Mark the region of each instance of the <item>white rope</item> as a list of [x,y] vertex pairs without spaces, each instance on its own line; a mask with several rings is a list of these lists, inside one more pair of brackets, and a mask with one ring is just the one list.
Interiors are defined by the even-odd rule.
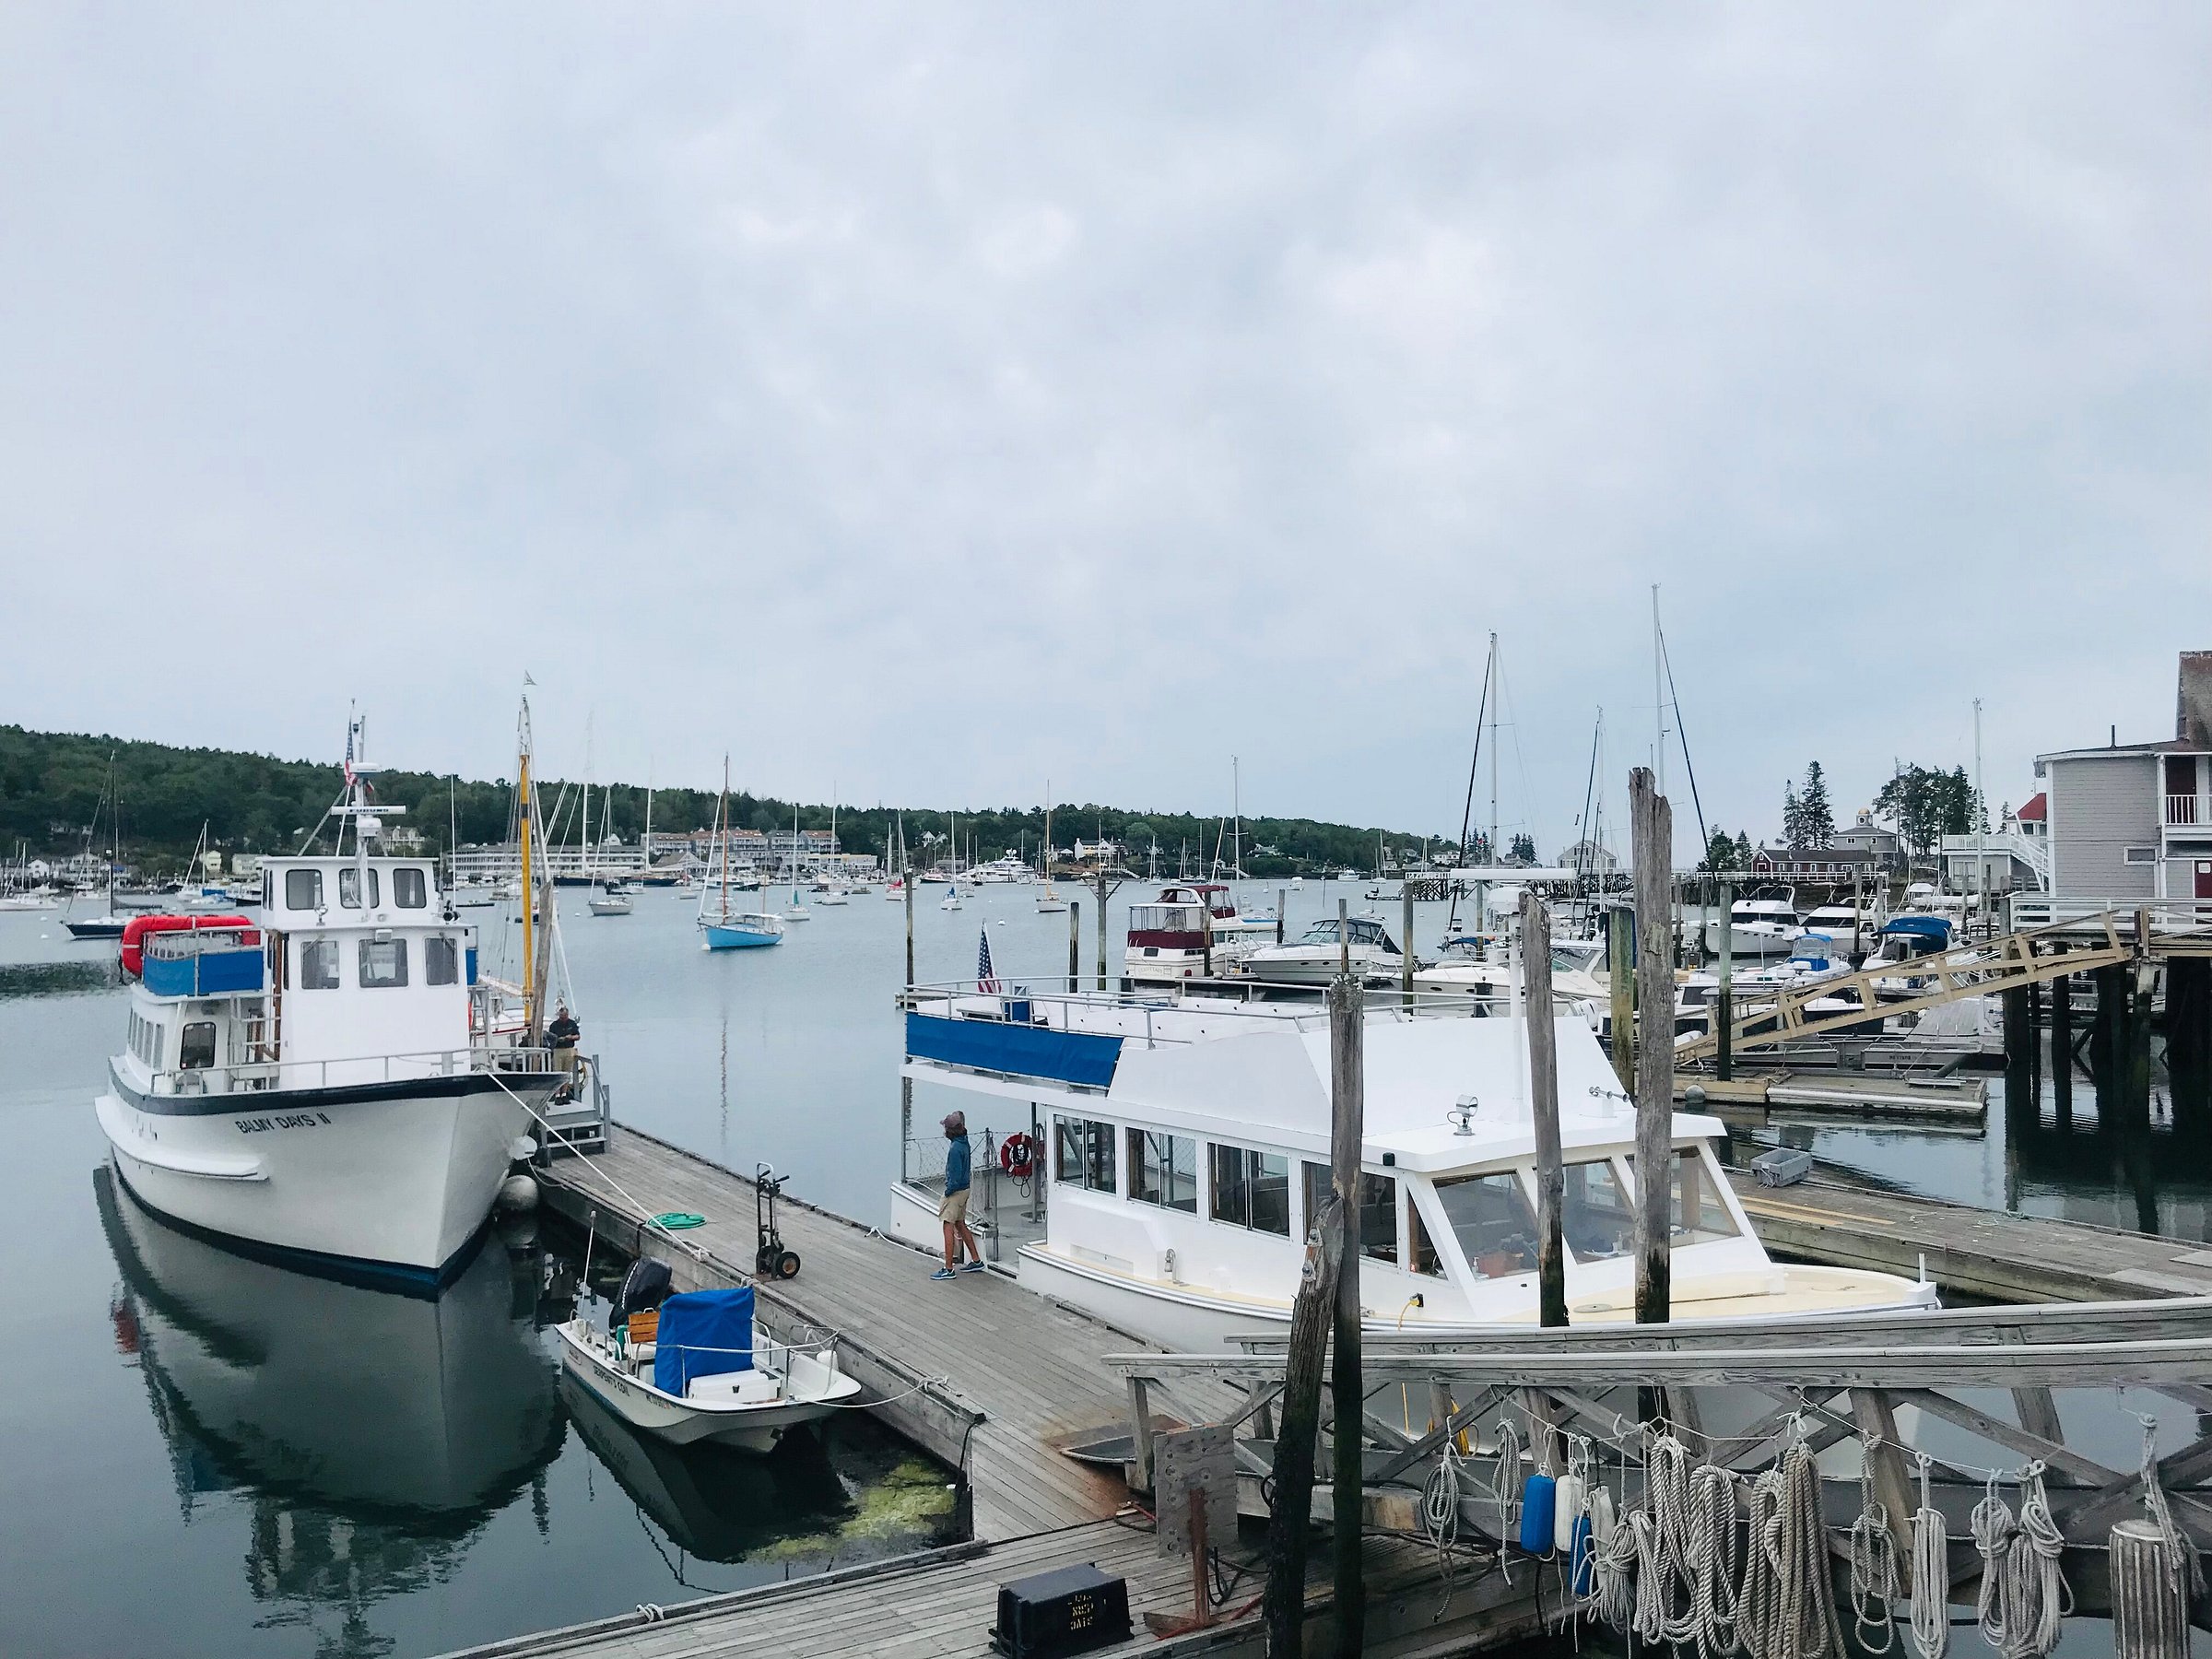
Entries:
[[1509,1418],[1500,1417],[1497,1430],[1498,1475],[1494,1488],[1499,1509],[1500,1566],[1506,1583],[1511,1584],[1510,1563],[1511,1545],[1514,1538],[1513,1524],[1523,1489],[1522,1445],[1518,1427]]
[[1739,1603],[1735,1586],[1738,1573],[1737,1508],[1734,1479],[1728,1470],[1710,1464],[1698,1466],[1690,1476],[1686,1541],[1689,1548],[1690,1594],[1688,1616],[1701,1659],[1727,1659],[1739,1646],[1736,1626]]
[[1629,1631],[1633,1621],[1635,1541],[1632,1530],[1618,1520],[1611,1492],[1600,1485],[1593,1491],[1590,1509],[1593,1549],[1593,1571],[1589,1604],[1599,1618],[1617,1630]]
[[1984,1640],[2006,1659],[2045,1659],[2055,1644],[2070,1599],[2058,1567],[2065,1540],[2052,1517],[2041,1477],[2044,1465],[2033,1461],[2018,1474],[2023,1500],[2018,1521],[2001,1496],[1994,1476],[1972,1514],[1973,1536],[1984,1564],[1977,1603],[1977,1620]]
[[1444,1581],[1445,1594],[1437,1616],[1441,1620],[1455,1589],[1451,1555],[1459,1539],[1460,1506],[1466,1461],[1456,1446],[1457,1436],[1447,1435],[1442,1443],[1440,1461],[1423,1487],[1420,1514],[1421,1529],[1436,1550],[1439,1570]]
[[1698,1630],[1691,1613],[1692,1550],[1688,1537],[1690,1503],[1688,1452],[1678,1438],[1663,1430],[1651,1436],[1645,1458],[1644,1505],[1628,1517],[1636,1534],[1638,1571],[1635,1633],[1650,1642],[1690,1641]]
[[2156,1439],[2156,1418],[2137,1414],[2144,1431],[2138,1468],[2144,1488],[2143,1500],[2149,1519],[2161,1534],[2167,1572],[2185,1586],[2187,1595],[2193,1599],[2202,1591],[2205,1582],[2200,1555],[2193,1540],[2175,1523],[2157,1473]]
[[1753,1659],[1841,1659],[1844,1645],[1835,1610],[1817,1469],[1813,1454],[1800,1439],[1753,1483],[1749,1503],[1752,1547],[1738,1618],[1738,1640]]
[[1921,1503],[1913,1517],[1911,1597],[1911,1630],[1918,1659],[1944,1659],[1948,1641],[1948,1539],[1945,1517],[1932,1503],[1929,1458],[1924,1453],[1918,1456]]
[[1887,1654],[1895,1644],[1894,1603],[1900,1592],[1898,1561],[1886,1506],[1874,1495],[1873,1467],[1884,1441],[1879,1433],[1870,1433],[1864,1439],[1860,1469],[1861,1509],[1849,1532],[1850,1589],[1856,1641],[1870,1654]]

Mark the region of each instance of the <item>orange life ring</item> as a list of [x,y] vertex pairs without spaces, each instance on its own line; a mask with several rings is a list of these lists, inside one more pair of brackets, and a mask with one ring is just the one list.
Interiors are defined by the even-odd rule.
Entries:
[[1002,1171],[1018,1179],[1026,1178],[1031,1174],[1040,1147],[1034,1138],[1023,1133],[1015,1133],[1002,1141],[999,1154]]

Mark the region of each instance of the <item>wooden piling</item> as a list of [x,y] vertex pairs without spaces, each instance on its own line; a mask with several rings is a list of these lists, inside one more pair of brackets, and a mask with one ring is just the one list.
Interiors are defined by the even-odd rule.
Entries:
[[[2059,1126],[2064,1130],[2071,1127],[2074,1060],[2072,1031],[2072,975],[2061,975],[2052,980],[2049,1002],[2053,1086]],[[2069,948],[2064,940],[2054,943],[2053,953],[2063,956]]]
[[1350,972],[1348,922],[1348,900],[1340,896],[1338,902],[1339,943],[1339,976],[1348,976]]
[[1637,1122],[1636,1322],[1667,1323],[1671,1304],[1670,1223],[1673,1087],[1673,987],[1666,911],[1672,841],[1671,806],[1654,788],[1651,769],[1635,768],[1630,776],[1636,914],[1638,996],[1646,1023],[1634,1067]]
[[1287,900],[1288,888],[1278,888],[1275,933],[1275,942],[1278,947],[1286,941]]
[[1632,953],[1632,920],[1630,912],[1617,907],[1607,912],[1608,972],[1611,1006],[1611,1054],[1615,1070],[1623,1090],[1634,1090],[1633,1007],[1635,990]]
[[1414,977],[1416,970],[1416,959],[1413,942],[1414,925],[1414,899],[1412,883],[1408,880],[1402,884],[1401,992],[1403,1006],[1409,1010],[1414,1006]]
[[1521,905],[1523,966],[1525,992],[1524,1001],[1530,1065],[1530,1089],[1537,1178],[1539,1320],[1543,1326],[1565,1326],[1570,1323],[1564,1288],[1563,1206],[1564,1184],[1559,1105],[1556,1045],[1551,991],[1551,924],[1547,908],[1534,891],[1524,888]]
[[911,989],[915,982],[915,885],[912,869],[908,867],[903,872],[903,888],[905,935],[905,983]]
[[1069,906],[1069,933],[1067,960],[1067,989],[1071,994],[1080,989],[1080,975],[1081,905],[1079,900],[1071,900]]
[[1333,1488],[1336,1651],[1341,1659],[1358,1659],[1362,1648],[1364,1608],[1360,1543],[1364,1516],[1364,1458],[1362,1423],[1360,1260],[1361,1249],[1360,1173],[1363,1140],[1363,1044],[1365,997],[1363,986],[1347,973],[1332,987],[1330,1000],[1332,1100],[1331,1189],[1341,1209],[1342,1251],[1335,1288],[1332,1396],[1335,1407]]
[[1721,1082],[1733,1081],[1733,884],[1724,882],[1720,888],[1721,940],[1718,965],[1718,986],[1715,1004],[1716,1076]]
[[1097,989],[1100,992],[1107,990],[1108,936],[1107,902],[1108,899],[1108,874],[1102,864],[1097,875],[1097,913],[1096,927],[1097,947],[1096,956]]
[[1289,1331],[1266,1539],[1267,1574],[1262,1601],[1268,1659],[1300,1659],[1308,1552],[1323,1375],[1343,1247],[1342,1219],[1333,1189],[1324,1201],[1321,1216],[1309,1218],[1309,1237]]

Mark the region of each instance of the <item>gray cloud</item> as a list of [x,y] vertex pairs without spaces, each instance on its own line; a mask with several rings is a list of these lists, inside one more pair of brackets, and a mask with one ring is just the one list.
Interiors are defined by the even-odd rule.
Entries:
[[1983,696],[1991,795],[2018,799],[2035,748],[2163,725],[2175,648],[2212,643],[2206,441],[2212,21],[2197,7],[1427,8],[15,7],[0,19],[0,485],[11,618],[0,718],[327,755],[357,695],[390,761],[500,772],[521,671],[535,675],[547,760],[579,766],[589,710],[601,771],[706,782],[726,746],[748,782],[810,796],[1006,802],[1039,792],[1204,809],[1226,805],[1229,754],[1243,755],[1248,806],[1428,826],[1455,825],[1485,634],[1502,635],[1512,706],[1504,814],[1555,844],[1580,806],[1594,708],[1607,708],[1612,774],[1649,749],[1648,583],[1659,582],[1708,816],[1771,826],[1783,777],[1821,758],[1848,806],[1869,795],[1893,758],[1971,761],[1970,698]]

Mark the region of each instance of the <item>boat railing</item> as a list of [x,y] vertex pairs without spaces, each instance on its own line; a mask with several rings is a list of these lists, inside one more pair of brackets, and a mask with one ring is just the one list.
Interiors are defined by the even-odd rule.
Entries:
[[469,1074],[546,1074],[559,1069],[554,1050],[475,1043],[467,1047],[412,1053],[316,1059],[242,1060],[194,1068],[174,1068],[153,1073],[150,1092],[159,1095],[247,1093],[420,1081]]
[[146,958],[158,960],[184,960],[203,954],[261,948],[262,930],[258,924],[231,924],[179,929],[151,934],[141,946]]
[[[1065,989],[1066,975],[1041,980],[998,979],[995,989],[982,989],[972,981],[912,985],[897,994],[899,1011],[928,1018],[985,1021],[1142,1040],[1147,1046],[1209,1041],[1225,1034],[1218,1022],[1249,1022],[1245,1029],[1288,1026],[1299,1030],[1325,1029],[1327,1018],[1322,985],[1193,979],[1168,985],[1142,985],[1128,990]],[[1406,991],[1399,984],[1370,982],[1365,993],[1370,1018],[1453,1018],[1506,1017],[1514,1003],[1510,989]],[[1587,999],[1555,993],[1555,1013],[1580,1012]]]

